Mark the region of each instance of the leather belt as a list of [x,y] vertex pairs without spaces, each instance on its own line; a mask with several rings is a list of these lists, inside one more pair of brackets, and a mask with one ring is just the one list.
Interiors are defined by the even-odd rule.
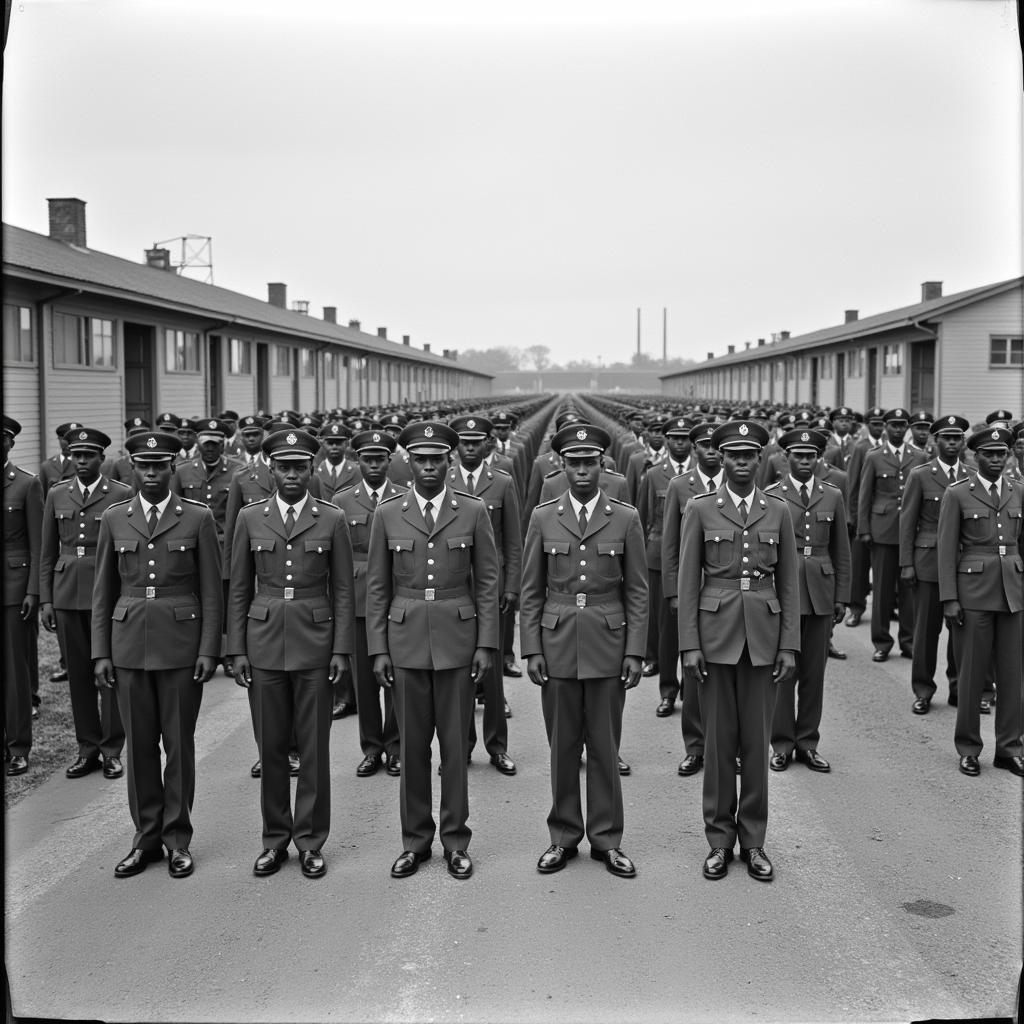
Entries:
[[62,544],[60,554],[66,556],[71,556],[80,558],[95,554],[96,549],[96,545],[92,544],[88,545],[83,545],[75,546]]
[[770,589],[774,589],[774,574],[760,578],[745,578],[733,579],[707,578],[704,586],[704,590],[716,589],[739,590],[744,591]]
[[816,556],[830,556],[830,549],[826,546],[804,546],[799,549],[805,557]]
[[325,586],[291,587],[279,588],[259,583],[256,595],[288,600],[321,597],[327,597]]
[[567,605],[574,605],[579,608],[612,604],[617,603],[622,604],[622,596],[619,590],[591,593],[582,593],[574,594],[549,590],[546,597],[546,601],[556,604]]
[[150,586],[142,587],[128,586],[121,589],[121,596],[151,599],[187,596],[195,596],[195,590],[190,586],[174,586],[160,587]]
[[970,545],[962,547],[960,551],[960,556],[968,556],[974,554],[997,554],[1001,556],[1005,556],[1011,553],[1017,553],[1017,545],[1013,544],[1003,544],[999,545]]
[[472,596],[467,587],[445,588],[429,588],[423,589],[398,586],[394,592],[395,596],[427,601],[446,600]]

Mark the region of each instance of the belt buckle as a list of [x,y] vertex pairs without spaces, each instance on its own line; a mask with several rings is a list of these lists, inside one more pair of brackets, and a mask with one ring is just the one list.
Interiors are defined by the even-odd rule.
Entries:
[[156,587],[152,586],[146,586],[146,599],[156,599]]
[[740,581],[740,591],[749,591],[751,588],[751,579],[747,578],[742,578]]
[[579,608],[587,608],[587,596],[584,592],[576,595],[576,606]]
[[812,552],[812,546],[805,546],[803,549],[803,556],[807,557],[811,556]]
[[76,555],[80,558],[85,556],[86,550],[84,546],[76,546]]
[[435,601],[435,588],[426,588],[424,594],[424,599],[427,601]]
[[284,600],[294,600],[294,587],[284,587]]
[[1005,556],[1007,553],[1007,546],[1002,544],[998,546],[998,552],[1000,556]]

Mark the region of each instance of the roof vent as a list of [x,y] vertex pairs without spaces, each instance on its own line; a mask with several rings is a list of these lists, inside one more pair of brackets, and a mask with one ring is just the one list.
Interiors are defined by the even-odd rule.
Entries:
[[308,315],[309,309],[309,300],[293,300],[292,305],[292,311],[297,312],[304,315]]
[[146,265],[150,267],[163,270],[171,270],[175,269],[171,265],[171,254],[169,249],[157,247],[145,250]]
[[377,336],[386,339],[387,337],[387,327],[377,327]]
[[411,345],[411,340],[410,335],[402,335],[402,344],[407,347]]
[[348,323],[348,327],[357,331],[361,329],[361,322],[357,319],[350,319]]

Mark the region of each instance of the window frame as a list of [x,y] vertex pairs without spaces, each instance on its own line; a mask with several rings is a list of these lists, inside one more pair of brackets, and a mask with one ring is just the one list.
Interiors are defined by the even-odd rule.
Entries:
[[[164,326],[164,368],[166,373],[193,376],[202,375],[202,363],[200,343],[200,336],[198,332]],[[179,350],[177,340],[178,335],[185,345],[184,354],[185,365],[181,367],[177,366]],[[188,342],[190,338],[193,342],[194,362],[194,368],[188,367]],[[174,340],[172,350],[172,336]]]
[[236,337],[228,337],[228,371],[230,376],[253,376],[253,364],[252,353],[253,343],[249,340]]
[[[989,369],[998,371],[1007,370],[1021,370],[1024,366],[1024,335],[1002,334],[991,334],[989,338]],[[1003,354],[1005,358],[1005,362],[996,362],[994,358],[996,354],[996,343],[1003,343]],[[1018,351],[1018,360],[1014,362],[1013,357],[1015,347]]]
[[[53,343],[52,348],[52,364],[55,369],[86,370],[107,373],[114,373],[118,371],[117,356],[117,320],[62,310],[54,310],[52,314],[51,334]],[[56,339],[56,324],[58,319],[76,321],[78,329],[78,350],[85,360],[67,361],[59,360]],[[96,361],[96,324],[109,324],[109,362]]]
[[[5,365],[16,366],[37,366],[37,352],[35,327],[36,319],[32,307],[15,302],[3,302],[3,329],[4,339],[3,360]],[[17,346],[18,354],[17,358],[10,356],[7,342],[9,334]],[[28,358],[23,358],[26,332],[29,354]],[[8,332],[7,321],[9,310],[12,318],[12,329]],[[27,330],[22,322],[27,314],[28,322]]]
[[903,348],[902,343],[883,344],[882,359],[882,376],[900,376],[903,372]]

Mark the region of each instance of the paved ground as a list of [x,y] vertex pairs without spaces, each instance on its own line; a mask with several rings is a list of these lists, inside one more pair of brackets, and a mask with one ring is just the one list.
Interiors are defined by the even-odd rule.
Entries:
[[221,675],[208,685],[198,733],[199,775],[195,813],[195,875],[172,881],[161,863],[132,880],[114,880],[112,867],[129,849],[132,834],[123,781],[53,779],[17,803],[6,819],[6,960],[14,1015],[157,1021],[848,1021],[1009,1016],[1015,1005],[1021,958],[1021,780],[991,768],[992,718],[983,719],[987,746],[980,779],[959,775],[952,740],[954,712],[942,702],[924,719],[910,714],[909,661],[871,665],[867,624],[836,634],[850,660],[830,663],[821,752],[834,763],[831,775],[815,775],[799,764],[772,778],[768,845],[778,876],[772,885],[757,884],[735,865],[727,880],[709,884],[699,872],[706,849],[700,812],[700,777],[678,778],[679,717],[656,719],[656,681],[647,679],[628,698],[622,752],[635,771],[625,782],[626,850],[639,866],[636,881],[617,880],[584,855],[555,877],[536,874],[535,860],[546,846],[547,754],[537,690],[526,680],[510,682],[510,752],[520,764],[516,778],[502,777],[477,752],[470,776],[475,876],[467,882],[451,880],[437,855],[412,879],[394,882],[387,871],[400,849],[396,780],[382,773],[365,781],[354,776],[359,757],[355,720],[334,723],[333,832],[326,848],[329,872],[320,882],[303,879],[294,856],[277,877],[256,880],[250,867],[261,846],[257,785],[247,773],[255,754],[244,693]]

